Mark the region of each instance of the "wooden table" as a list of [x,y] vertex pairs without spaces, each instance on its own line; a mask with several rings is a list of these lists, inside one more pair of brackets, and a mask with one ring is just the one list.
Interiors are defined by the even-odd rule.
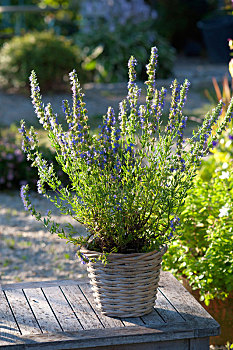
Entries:
[[207,350],[209,346],[209,336],[219,335],[219,325],[169,272],[162,272],[160,280],[160,285],[156,305],[152,313],[142,317],[120,319],[103,316],[95,307],[89,284],[85,281],[73,281],[75,280],[10,284],[2,286],[0,290],[0,349],[56,349],[137,350],[156,350],[184,350]]

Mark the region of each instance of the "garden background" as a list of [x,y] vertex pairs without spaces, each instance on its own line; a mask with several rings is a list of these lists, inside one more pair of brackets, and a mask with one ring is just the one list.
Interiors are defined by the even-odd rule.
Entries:
[[[81,81],[89,114],[92,132],[95,132],[109,106],[118,109],[118,104],[127,93],[127,61],[132,54],[139,62],[138,75],[141,82],[145,77],[144,67],[148,60],[151,46],[157,45],[159,56],[158,77],[157,84],[168,88],[175,77],[180,82],[187,78],[192,82],[185,110],[189,120],[186,136],[191,136],[193,131],[201,122],[206,112],[222,97],[227,105],[231,92],[231,78],[228,67],[231,57],[227,39],[233,37],[232,1],[200,0],[196,1],[168,0],[99,0],[71,1],[57,0],[23,1],[5,0],[0,2],[0,283],[71,278],[83,278],[87,272],[75,256],[75,249],[58,238],[49,234],[24,209],[19,194],[20,185],[29,182],[34,191],[31,196],[41,211],[45,213],[52,206],[36,194],[37,174],[22,154],[18,129],[21,118],[35,126],[42,142],[42,147],[49,161],[54,161],[54,154],[47,147],[47,139],[36,118],[31,104],[28,78],[32,68],[36,71],[45,102],[50,102],[57,113],[59,121],[63,121],[62,99],[71,99],[68,81],[68,73],[75,68]],[[203,164],[197,181],[196,192],[191,193],[183,212],[183,240],[175,241],[165,257],[164,267],[179,276],[185,277],[196,291],[200,288],[202,300],[208,304],[209,300],[231,296],[233,289],[233,275],[232,201],[233,197],[232,184],[232,129],[231,125],[218,143],[210,156]],[[61,217],[55,209],[53,214],[57,222],[68,223],[72,218]],[[85,229],[76,222],[77,233]],[[232,330],[232,318],[227,321]],[[214,86],[212,77],[217,80]],[[224,345],[221,339],[218,344]],[[182,243],[182,249],[177,249]]]

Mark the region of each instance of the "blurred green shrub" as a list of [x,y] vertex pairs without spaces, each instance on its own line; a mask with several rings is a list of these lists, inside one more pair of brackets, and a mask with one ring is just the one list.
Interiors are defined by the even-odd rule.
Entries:
[[[21,150],[21,141],[18,129],[14,124],[8,129],[2,129],[0,133],[0,190],[11,189],[18,189],[22,184],[29,183],[33,190],[36,190],[36,186],[38,178],[36,169],[31,167],[27,160],[25,154]],[[41,150],[45,156],[45,159],[49,162],[53,162],[56,168],[55,154],[47,147],[41,145]],[[57,169],[60,177],[63,182],[68,181],[66,176],[61,170]]]
[[201,177],[204,181],[209,181],[218,170],[219,168],[220,170],[222,166],[225,167],[223,166],[229,167],[226,165],[231,164],[233,164],[233,131],[232,127],[225,132],[224,136],[220,138],[218,142],[217,147],[213,148],[212,153],[208,158],[203,164],[199,171],[199,173]]
[[232,149],[233,141],[232,129],[229,129],[225,137],[220,140],[218,147],[214,150],[214,154],[209,157],[203,164],[201,169],[195,181],[195,186],[186,200],[181,217],[182,227],[180,228],[182,233],[179,239],[173,241],[169,248],[169,253],[164,260],[164,269],[169,270],[174,273],[177,277],[185,277],[193,289],[198,289],[200,293],[200,299],[205,301],[207,305],[212,298],[226,298],[233,289],[233,219],[232,215],[233,205],[233,164]]
[[74,37],[77,44],[82,50],[82,69],[89,71],[88,80],[93,80],[99,82],[107,82],[126,81],[128,72],[127,65],[129,56],[134,55],[137,59],[138,63],[137,70],[139,79],[146,79],[145,68],[148,58],[147,54],[152,46],[157,46],[159,51],[158,77],[163,78],[168,77],[172,70],[175,57],[175,51],[170,45],[167,40],[160,36],[155,30],[156,12],[151,10],[150,6],[146,4],[143,0],[131,1],[122,0],[111,2],[107,2],[104,0],[89,0],[81,2],[80,11],[81,19],[79,32]]
[[28,77],[33,69],[36,71],[41,84],[42,89],[60,89],[66,77],[70,71],[77,67],[80,62],[80,51],[76,46],[72,45],[70,41],[61,36],[57,36],[50,32],[35,32],[19,37],[15,37],[4,44],[0,51],[0,86],[5,88],[14,87],[18,89],[28,86]]

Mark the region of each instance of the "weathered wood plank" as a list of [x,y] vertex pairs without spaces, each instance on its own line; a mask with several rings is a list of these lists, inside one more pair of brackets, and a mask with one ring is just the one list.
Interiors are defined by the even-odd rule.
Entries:
[[50,287],[44,288],[42,290],[44,293],[53,311],[61,326],[63,331],[75,331],[83,329],[78,320],[76,316],[65,298],[62,292],[58,286],[54,287]]
[[121,318],[122,322],[123,322],[124,326],[129,327],[145,326],[145,324],[140,317],[127,317],[125,318]]
[[189,350],[205,350],[209,349],[209,337],[204,337],[206,338],[202,338],[190,339],[190,345]]
[[109,346],[117,346],[124,345],[150,343],[157,342],[157,344],[161,342],[181,340],[188,339],[193,336],[193,331],[188,329],[184,330],[184,326],[182,329],[172,327],[168,325],[165,325],[165,333],[163,325],[155,329],[143,327],[126,327],[110,329],[111,328],[85,330],[77,332],[64,332],[51,334],[47,333],[39,335],[27,336],[24,337],[25,345],[22,347],[17,347],[17,350],[25,349],[26,345],[27,349],[33,348],[33,350],[41,350],[42,348],[46,348],[50,350],[69,349],[86,349],[102,347],[107,350]]
[[88,284],[83,284],[79,286],[80,289],[85,296],[89,303],[101,322],[105,328],[121,327],[124,326],[124,325],[121,320],[120,320],[116,318],[105,316],[100,312],[96,306],[95,302],[90,285]]
[[62,330],[51,309],[49,305],[40,288],[35,288],[31,289],[25,289],[24,292],[39,325],[43,333],[46,332],[58,332],[62,331]]
[[52,286],[74,285],[79,285],[84,283],[88,283],[88,281],[85,277],[85,279],[77,280],[57,280],[49,281],[29,282],[24,282],[16,283],[2,284],[1,286],[3,290],[21,289],[36,288],[40,288]]
[[196,300],[182,285],[182,284],[177,281],[174,276],[169,273],[162,273],[161,275],[159,288],[165,296],[171,303],[174,307],[180,314],[196,331],[196,337],[203,337],[211,335],[218,335],[220,331],[220,326]]
[[161,316],[166,323],[173,323],[175,324],[179,322],[184,322],[184,319],[177,311],[169,301],[159,289],[158,290],[157,297],[155,307],[155,309]]
[[18,290],[11,290],[5,291],[5,293],[10,305],[13,312],[19,328],[21,332],[23,335],[28,334],[36,334],[41,333],[41,331],[37,322],[30,308],[22,290],[16,289]]
[[142,316],[142,319],[146,325],[150,327],[152,326],[165,324],[165,322],[157,312],[154,308],[154,310],[152,312],[144,316]]
[[[140,343],[116,345],[106,347],[98,347],[98,350],[175,350],[189,350],[189,341],[186,339],[182,340],[177,340],[166,342],[153,342]],[[97,350],[97,348],[95,347],[90,347],[92,348],[88,348],[88,350]],[[205,350],[209,350],[207,347]],[[77,350],[79,349],[75,349],[73,350]]]
[[20,334],[19,329],[16,323],[5,296],[0,285],[0,347],[6,346],[13,343],[16,343]]
[[81,291],[78,286],[70,285],[72,286],[61,286],[61,289],[72,308],[84,329],[90,329],[103,328],[103,326],[95,313],[83,295]]

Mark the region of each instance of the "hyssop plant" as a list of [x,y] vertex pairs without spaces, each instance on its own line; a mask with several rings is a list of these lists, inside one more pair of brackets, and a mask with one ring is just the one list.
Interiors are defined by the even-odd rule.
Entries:
[[[38,192],[52,201],[62,214],[69,215],[87,227],[88,233],[87,237],[73,236],[73,229],[70,224],[66,231],[51,219],[51,212],[43,220],[30,201],[28,186],[22,186],[21,193],[25,207],[53,233],[77,245],[86,245],[90,248],[107,254],[114,251],[119,253],[144,252],[159,248],[174,238],[176,228],[179,223],[179,212],[189,189],[193,186],[193,179],[200,164],[200,160],[208,154],[210,148],[232,118],[233,100],[230,104],[224,118],[214,134],[210,132],[220,116],[223,104],[221,101],[205,118],[203,123],[190,139],[185,139],[184,135],[187,119],[182,112],[186,99],[189,83],[186,79],[180,86],[175,79],[171,86],[172,94],[168,122],[164,126],[162,116],[166,92],[166,88],[156,89],[155,74],[157,59],[157,49],[153,46],[149,63],[147,67],[146,96],[145,104],[138,105],[138,100],[141,92],[136,83],[136,59],[131,57],[128,64],[129,70],[128,95],[119,105],[118,115],[109,106],[98,135],[92,135],[89,128],[87,111],[76,72],[72,70],[70,77],[73,95],[73,107],[69,106],[67,100],[63,101],[63,108],[67,124],[66,129],[58,122],[50,104],[44,107],[35,73],[30,76],[32,101],[39,121],[47,132],[52,145],[56,152],[56,159],[70,180],[70,185],[64,186],[54,171],[54,165],[45,161],[38,149],[38,139],[33,126],[28,132],[23,121],[20,129],[23,139],[23,149],[34,167],[39,171]],[[45,189],[47,183],[54,195]]]

